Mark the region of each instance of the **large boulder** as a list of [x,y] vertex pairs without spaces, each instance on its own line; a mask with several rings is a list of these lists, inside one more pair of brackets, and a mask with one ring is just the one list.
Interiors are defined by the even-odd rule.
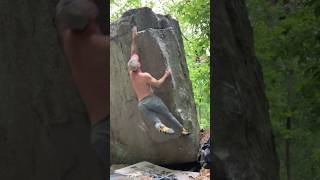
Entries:
[[0,180],[7,180],[26,179],[31,180],[55,180],[59,179],[70,180],[98,180],[103,179],[96,156],[90,141],[90,123],[85,107],[73,82],[70,69],[65,58],[54,22],[57,0],[31,1],[17,0],[19,1],[1,1],[0,12],[1,31],[0,36],[0,160]]
[[214,22],[214,42],[213,47],[215,59],[214,63],[214,78],[213,93],[214,91],[213,110],[213,151],[214,155],[213,164],[217,177],[214,179],[246,180],[250,179],[259,180],[279,180],[279,163],[276,152],[269,114],[268,102],[264,92],[265,89],[263,79],[262,69],[255,55],[254,44],[252,30],[249,20],[245,3],[243,0],[229,0],[227,1],[215,1],[214,18],[210,19]]
[[[111,71],[110,77],[111,129],[111,163],[135,163],[143,160],[159,164],[179,163],[195,161],[199,145],[199,127],[196,115],[196,111],[191,83],[184,54],[183,45],[180,29],[177,21],[168,16],[157,15],[148,8],[140,8],[127,11],[120,19],[111,24],[111,59],[110,63]],[[172,76],[166,80],[162,87],[154,89],[154,93],[161,98],[175,116],[192,134],[188,136],[172,135],[165,135],[157,132],[151,123],[144,119],[137,106],[138,102],[130,82],[127,69],[127,62],[130,57],[131,29],[135,23],[138,29],[137,44],[138,52],[142,65],[142,70],[148,72],[156,78],[160,78],[168,66],[172,71]],[[165,119],[161,119],[166,125],[171,126]]]

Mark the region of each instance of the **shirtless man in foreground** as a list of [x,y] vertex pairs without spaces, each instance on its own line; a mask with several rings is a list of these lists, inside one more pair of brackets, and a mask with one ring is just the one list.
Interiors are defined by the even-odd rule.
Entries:
[[173,134],[175,133],[173,129],[166,126],[159,120],[159,115],[162,115],[173,123],[176,128],[181,130],[181,135],[186,135],[190,134],[182,125],[172,114],[168,109],[166,105],[164,104],[160,98],[152,94],[151,90],[151,86],[156,87],[160,87],[166,79],[167,77],[171,75],[171,70],[167,69],[162,77],[158,80],[153,77],[148,73],[141,71],[141,65],[139,59],[139,57],[136,52],[136,44],[137,28],[135,25],[132,29],[131,55],[131,57],[128,62],[128,66],[130,79],[132,83],[133,88],[137,96],[139,103],[138,105],[139,109],[145,117],[147,119],[152,122],[155,128],[160,132],[168,134]]
[[104,171],[108,171],[107,164],[108,144],[109,136],[108,132],[109,128],[109,85],[108,81],[109,73],[109,65],[108,61],[109,53],[109,40],[106,34],[103,34],[98,22],[98,8],[93,0],[60,0],[57,6],[57,13],[56,15],[58,28],[63,44],[64,51],[71,69],[73,79],[81,97],[86,107],[92,127],[91,134],[91,139],[94,149],[97,153],[102,167]]

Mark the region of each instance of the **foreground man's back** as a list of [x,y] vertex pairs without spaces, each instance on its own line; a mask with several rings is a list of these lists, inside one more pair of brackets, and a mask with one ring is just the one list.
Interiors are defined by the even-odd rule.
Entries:
[[108,61],[109,55],[109,39],[101,32],[101,25],[98,24],[98,9],[93,0],[60,0],[57,7],[57,19],[59,31],[62,40],[65,53],[72,72],[73,79],[76,85],[80,95],[85,105],[92,125],[91,134],[91,139],[93,148],[96,152],[103,170],[106,176],[108,171],[107,162],[109,134],[108,135],[109,123],[109,84],[108,80],[109,74],[109,65]]
[[75,82],[84,101],[87,107],[90,119],[93,125],[100,120],[105,117],[109,114],[107,104],[109,100],[107,94],[109,94],[109,90],[107,80],[107,58],[109,54],[107,52],[107,45],[106,36],[100,33],[98,29],[95,29],[94,25],[89,25],[94,27],[91,27],[84,32],[80,33],[73,33],[69,31],[64,32],[63,39],[67,58],[70,65]]

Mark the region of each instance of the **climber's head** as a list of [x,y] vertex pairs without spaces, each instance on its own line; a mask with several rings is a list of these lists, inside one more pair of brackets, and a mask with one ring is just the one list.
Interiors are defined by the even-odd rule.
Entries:
[[139,58],[137,54],[133,54],[135,55],[132,55],[130,60],[128,62],[128,67],[129,71],[131,71],[136,72],[140,70],[141,65],[139,61]]
[[68,28],[69,29],[76,31],[81,31],[85,29],[90,23],[95,21],[97,17],[98,13],[98,9],[93,0],[60,0],[57,6],[56,11],[56,15],[58,26],[63,28],[64,29]]

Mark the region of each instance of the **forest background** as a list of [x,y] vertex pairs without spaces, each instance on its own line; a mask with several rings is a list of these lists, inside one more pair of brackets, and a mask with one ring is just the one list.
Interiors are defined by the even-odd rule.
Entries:
[[[265,90],[269,103],[269,112],[276,144],[277,152],[280,163],[280,174],[281,180],[316,180],[320,179],[320,105],[320,1],[314,0],[247,0],[246,3],[253,32],[257,59],[262,66],[266,88]],[[164,0],[160,1],[146,0],[121,0],[117,1],[111,0],[111,22],[116,21],[126,10],[146,6],[152,8],[156,13],[169,14],[179,21],[183,34],[187,62],[193,87],[200,126],[204,128],[210,127],[210,22],[210,2],[206,0]]]

